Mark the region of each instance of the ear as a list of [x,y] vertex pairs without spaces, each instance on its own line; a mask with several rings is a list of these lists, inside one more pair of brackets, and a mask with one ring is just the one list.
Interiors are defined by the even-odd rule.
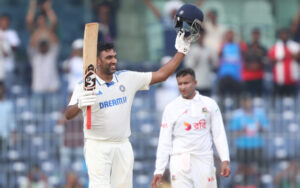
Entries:
[[100,66],[101,62],[101,60],[99,56],[97,58],[97,66]]

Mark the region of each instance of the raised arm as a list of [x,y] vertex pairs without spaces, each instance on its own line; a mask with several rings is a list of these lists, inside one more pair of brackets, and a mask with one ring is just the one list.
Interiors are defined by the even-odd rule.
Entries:
[[185,54],[187,54],[189,50],[190,46],[190,41],[185,39],[184,36],[184,32],[179,32],[177,35],[175,45],[175,47],[177,50],[178,51],[171,60],[157,71],[152,73],[152,79],[150,83],[151,85],[157,83],[164,81],[173,73],[174,73],[184,58]]
[[27,29],[31,32],[33,31],[34,27],[34,19],[36,8],[36,4],[37,4],[36,0],[30,0],[29,9],[27,13],[26,19]]
[[151,10],[157,19],[161,20],[162,18],[162,16],[160,12],[157,8],[156,5],[155,7],[151,0],[144,0],[145,5]]
[[50,23],[49,28],[52,32],[56,32],[55,31],[57,23],[57,18],[55,13],[53,9],[52,8],[51,2],[52,1],[48,0],[43,4],[43,9],[46,13],[47,17],[48,18]]
[[42,32],[36,32],[38,31],[35,32],[31,35],[30,42],[29,41],[30,46],[35,47],[33,48],[37,48],[39,40],[40,40],[42,36]]

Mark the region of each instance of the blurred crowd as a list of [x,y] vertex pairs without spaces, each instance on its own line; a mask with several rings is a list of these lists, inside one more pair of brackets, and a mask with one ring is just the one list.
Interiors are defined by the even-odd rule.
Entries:
[[[299,56],[299,12],[295,17],[290,28],[277,28],[275,43],[268,48],[261,43],[261,32],[259,27],[253,27],[251,34],[251,42],[247,44],[235,30],[218,22],[218,13],[216,9],[210,9],[206,12],[204,25],[205,29],[196,43],[192,45],[190,53],[186,57],[184,65],[192,68],[197,72],[198,90],[205,95],[211,95],[215,83],[217,86],[215,91],[219,96],[249,94],[253,96],[262,96],[268,94],[279,96],[296,96],[298,92],[299,74],[298,76]],[[153,4],[151,0],[144,0],[145,4],[163,24],[164,40],[164,56],[170,56],[175,53],[173,44],[175,39],[176,33],[173,28],[172,21],[177,9],[184,3],[180,1],[170,1],[165,4],[164,13],[160,13],[159,9]],[[266,73],[272,74],[272,83],[271,87],[265,85]],[[205,1],[197,1],[196,3],[200,8]]]
[[[269,47],[264,46],[261,41],[261,32],[259,27],[253,27],[251,34],[251,43],[246,43],[234,29],[218,23],[219,15],[216,9],[210,9],[205,12],[205,20],[203,24],[205,28],[200,37],[192,46],[182,65],[196,70],[197,88],[201,94],[218,98],[222,110],[226,110],[226,99],[233,98],[234,104],[226,129],[236,138],[234,144],[237,150],[236,158],[238,166],[234,174],[232,187],[237,188],[249,187],[248,188],[262,187],[259,180],[262,175],[268,173],[263,148],[264,144],[263,135],[270,130],[270,121],[267,113],[268,109],[253,107],[253,98],[259,98],[263,100],[267,97],[280,100],[285,97],[296,99],[299,91],[300,33],[300,9],[295,15],[289,28],[277,28],[275,42]],[[29,94],[32,98],[30,105],[32,112],[37,115],[55,111],[63,111],[73,90],[76,83],[82,79],[82,58],[83,38],[74,38],[70,46],[71,50],[68,58],[62,60],[60,56],[60,44],[61,39],[58,35],[58,18],[53,8],[50,0],[30,0],[25,18],[29,40],[27,47],[27,59],[30,65],[31,82]],[[20,40],[18,31],[10,26],[12,18],[8,13],[0,14],[0,150],[5,151],[11,146],[17,143],[17,124],[13,104],[14,96],[22,90],[12,86],[23,82],[18,72],[17,64],[18,49],[21,43],[26,42]],[[80,116],[71,121],[67,121],[62,117],[58,117],[58,124],[64,125],[64,144],[60,152],[62,165],[66,175],[65,187],[84,187],[78,181],[78,175],[68,170],[72,161],[82,157],[83,136],[82,131],[82,117]],[[163,28],[163,42],[164,46],[160,64],[166,63],[175,52],[174,44],[176,35],[173,24],[173,19],[176,11],[184,2],[177,0],[167,1],[163,7],[158,7],[150,0],[143,0],[144,6],[149,9],[161,23]],[[99,41],[114,42],[118,41],[118,28],[116,22],[116,16],[119,5],[118,1],[109,1],[93,0],[92,5],[93,18],[89,21],[99,21]],[[273,183],[279,187],[297,188],[300,184],[299,176],[300,172],[299,161],[291,159],[283,171],[277,173]],[[156,94],[156,110],[160,113],[168,101],[179,94],[177,88],[175,76],[171,76],[166,82],[157,87]],[[38,165],[33,165],[31,170],[28,174],[28,184],[24,185],[30,187],[30,183],[35,183],[36,187],[47,187],[47,178]],[[66,88],[66,98],[57,97],[62,93],[62,88]],[[202,7],[205,0],[195,2],[197,6]]]

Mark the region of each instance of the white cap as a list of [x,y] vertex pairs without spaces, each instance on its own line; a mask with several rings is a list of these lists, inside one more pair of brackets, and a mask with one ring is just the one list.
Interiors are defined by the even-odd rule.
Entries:
[[82,49],[83,47],[83,39],[77,39],[73,41],[72,45],[72,49],[75,50]]

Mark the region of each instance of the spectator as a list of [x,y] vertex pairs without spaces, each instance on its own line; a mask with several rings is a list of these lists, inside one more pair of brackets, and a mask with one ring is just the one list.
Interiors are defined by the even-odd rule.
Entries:
[[278,33],[278,39],[274,45],[270,49],[268,54],[272,64],[273,68],[273,73],[274,93],[275,95],[284,96],[295,96],[297,93],[298,87],[297,89],[297,84],[299,77],[299,61],[298,63],[300,52],[300,48],[299,44],[289,39],[289,33],[287,29],[281,29]]
[[83,46],[83,39],[77,39],[73,41],[72,46],[72,50],[71,54],[69,58],[63,62],[64,72],[68,73],[67,74],[68,84],[68,94],[70,94],[72,93],[75,86],[83,77],[83,57],[82,59],[83,53],[82,54]]
[[46,112],[45,106],[51,110],[54,110],[57,106],[59,102],[56,98],[55,94],[56,94],[59,88],[59,80],[57,66],[57,61],[59,49],[58,41],[57,37],[53,31],[49,30],[45,30],[45,32],[40,32],[39,33],[37,29],[32,35],[30,41],[28,49],[28,56],[31,64],[32,70],[32,89],[34,96],[34,101],[33,107],[36,112]]
[[15,72],[15,53],[17,49],[20,44],[20,40],[16,31],[12,29],[9,28],[11,20],[9,15],[7,14],[2,14],[0,17],[0,81],[4,81],[7,90],[9,95],[10,95],[9,87],[10,89],[10,87],[16,79]]
[[206,18],[207,18],[205,24],[206,36],[204,39],[204,44],[208,47],[215,51],[215,53],[218,53],[220,49],[224,36],[226,32],[226,28],[222,25],[218,23],[218,14],[216,10],[212,9],[208,11]]
[[225,41],[222,45],[221,48],[219,55],[220,59],[220,63],[218,73],[219,83],[218,85],[219,95],[223,96],[230,95],[238,95],[242,92],[241,74],[243,59],[243,54],[247,48],[245,44],[241,42],[236,42],[234,39],[235,35],[233,30],[228,30],[226,34]]
[[16,125],[13,108],[13,105],[11,101],[5,99],[5,88],[3,83],[0,83],[0,117],[1,121],[0,128],[0,151],[5,151],[5,149],[8,145],[11,137],[12,138],[15,137],[10,135],[16,135]]
[[83,188],[83,187],[79,182],[77,174],[73,172],[68,172],[66,179],[67,180],[66,184],[64,188]]
[[179,0],[175,0],[169,1],[165,4],[164,9],[164,13],[161,13],[158,9],[152,2],[152,0],[144,0],[145,5],[150,9],[158,20],[162,23],[164,35],[164,54],[162,55],[169,56],[173,56],[176,52],[176,50],[173,44],[174,44],[176,37],[177,33],[174,29],[174,20],[176,13],[176,12],[183,4],[184,3]]
[[252,42],[248,45],[248,49],[245,53],[245,59],[243,69],[243,74],[244,88],[246,93],[249,94],[257,96],[261,96],[263,92],[263,86],[264,70],[264,66],[266,62],[267,51],[266,50],[260,43],[260,33],[259,29],[256,28],[252,30]]
[[[64,126],[64,144],[61,150],[61,165],[63,170],[69,169],[71,165],[72,161],[75,161],[83,157],[82,155],[83,147],[83,132],[82,128],[83,120],[81,113],[80,115],[69,121],[67,121],[63,116],[60,120],[59,124]],[[83,77],[83,60],[82,56],[83,56],[82,52],[83,48],[83,39],[75,39],[72,44],[72,50],[71,54],[69,58],[63,62],[64,71],[68,74],[68,95],[69,99],[70,99],[75,86]]]
[[298,10],[292,21],[290,29],[291,33],[291,36],[294,41],[299,43],[300,41],[300,3],[298,3]]
[[201,95],[210,96],[211,94],[212,85],[213,81],[212,78],[213,70],[216,70],[218,58],[216,53],[210,48],[206,45],[204,44],[204,40],[206,36],[205,32],[201,32],[200,36],[197,43],[191,46],[190,52],[187,55],[185,59],[185,66],[193,69],[195,72],[197,80],[197,85],[196,89],[200,92]]
[[47,178],[43,171],[41,169],[39,165],[34,165],[30,170],[28,175],[27,178],[28,178],[26,183],[22,185],[20,185],[20,188],[47,188],[49,187]]
[[289,161],[287,168],[281,171],[275,176],[274,181],[275,185],[279,188],[296,188],[300,187],[300,178],[299,180],[300,174],[300,167],[299,162],[295,159],[293,159]]
[[[55,13],[53,9],[52,8],[51,1],[49,0],[39,0],[37,4],[37,0],[30,0],[29,9],[26,18],[27,28],[31,33],[36,32],[55,32],[57,23],[57,18]],[[36,12],[38,12],[38,16],[37,17],[35,21],[35,16]],[[37,5],[39,9],[37,11],[36,9]]]
[[264,162],[264,158],[263,149],[264,144],[262,136],[267,130],[268,126],[268,120],[263,110],[253,107],[251,97],[245,96],[242,100],[242,107],[233,113],[233,117],[230,123],[230,131],[232,131],[235,139],[236,151],[237,154],[238,168],[234,178],[239,179],[238,176],[242,176],[245,183],[254,183],[256,182],[249,182],[249,179],[253,179],[258,173],[256,169],[263,171]]
[[5,75],[5,59],[8,54],[11,53],[11,49],[9,45],[6,41],[2,41],[1,37],[0,40],[0,82],[3,83],[4,83]]
[[117,31],[115,21],[115,17],[113,9],[113,4],[108,2],[104,1],[97,6],[97,19],[99,23],[99,30],[98,41],[107,42],[114,42],[115,38],[116,40]]

